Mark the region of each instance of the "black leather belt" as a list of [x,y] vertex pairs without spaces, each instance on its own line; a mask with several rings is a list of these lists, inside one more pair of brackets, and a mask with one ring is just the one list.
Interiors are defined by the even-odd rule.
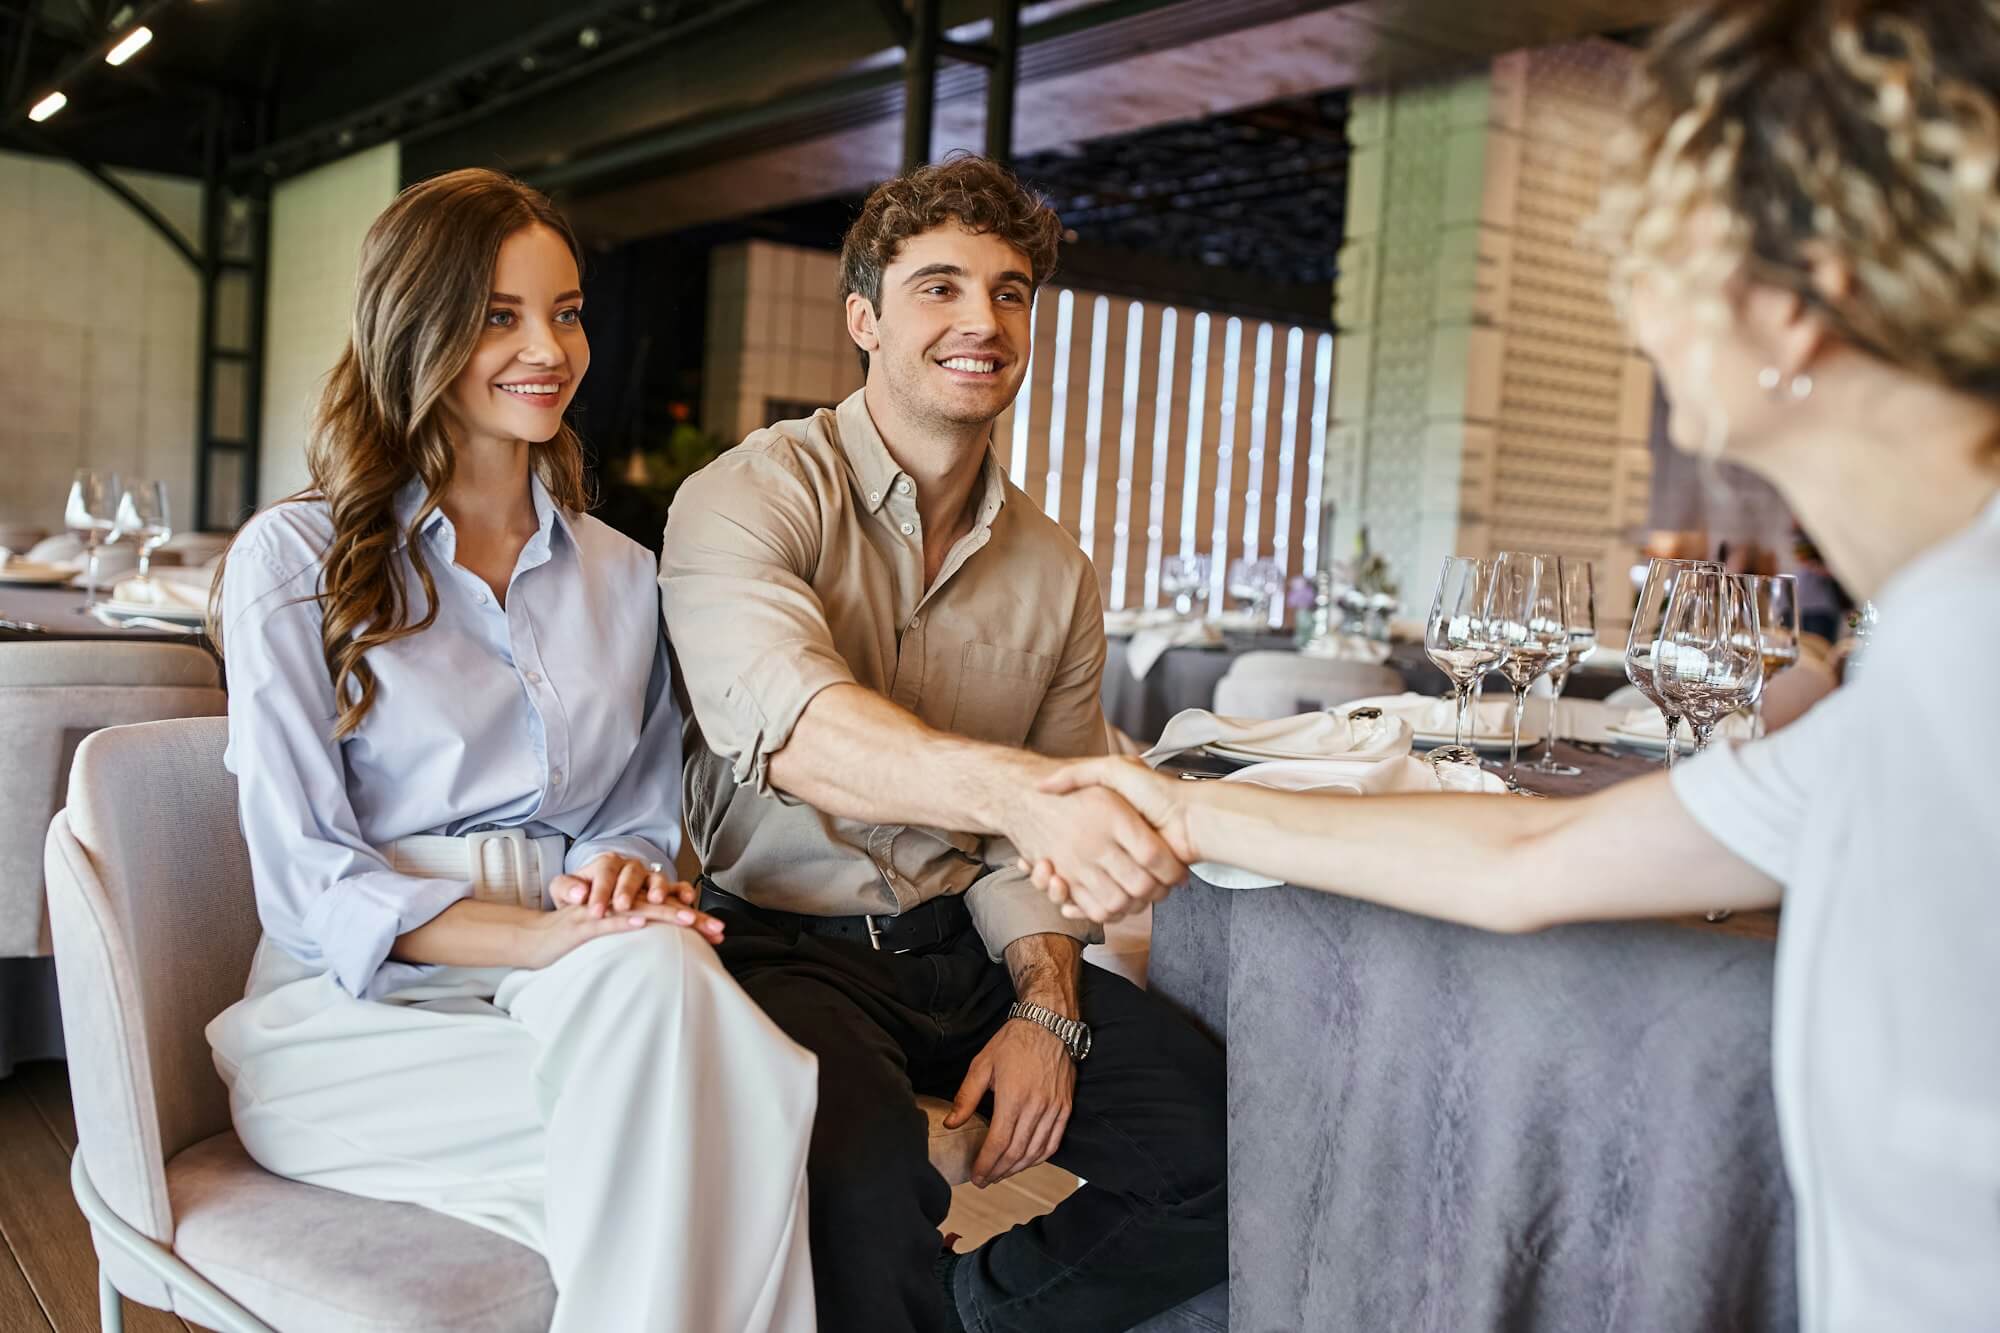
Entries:
[[818,916],[761,907],[726,891],[704,876],[700,881],[700,909],[711,914],[731,913],[749,916],[783,931],[865,943],[876,950],[895,953],[925,952],[950,945],[971,925],[971,916],[960,894],[941,895],[897,915]]

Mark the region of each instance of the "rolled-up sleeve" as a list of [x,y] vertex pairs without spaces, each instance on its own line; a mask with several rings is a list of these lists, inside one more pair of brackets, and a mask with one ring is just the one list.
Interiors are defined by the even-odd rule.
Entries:
[[[1081,577],[1064,652],[1028,734],[1026,748],[1057,759],[1104,755],[1108,748],[1100,694],[1106,651],[1100,595],[1094,577],[1086,568]],[[1103,928],[1089,921],[1066,918],[1017,866],[1018,852],[1010,841],[998,836],[986,838],[983,859],[993,870],[966,890],[966,904],[990,956],[997,962],[1012,941],[1029,935],[1051,933],[1067,935],[1088,944],[1103,941]]]
[[348,795],[344,762],[333,732],[338,710],[321,647],[321,611],[313,596],[319,565],[291,568],[248,532],[226,566],[222,604],[230,734],[226,762],[239,781],[239,809],[262,925],[272,940],[302,962],[327,969],[345,992],[373,999],[415,981],[431,968],[386,961],[396,939],[472,892],[468,882],[401,874],[362,839]]
[[730,763],[737,784],[783,799],[769,784],[768,759],[785,745],[805,708],[822,689],[855,679],[835,647],[823,607],[810,582],[822,544],[818,501],[807,482],[782,463],[745,445],[685,481],[669,513],[661,559],[661,602],[670,635],[679,648],[685,685],[707,746]]
[[588,820],[567,853],[565,869],[573,873],[598,856],[613,853],[671,869],[680,841],[679,811],[682,744],[680,712],[671,688],[671,665],[664,634],[658,640],[647,689],[643,720],[639,740],[612,790]]

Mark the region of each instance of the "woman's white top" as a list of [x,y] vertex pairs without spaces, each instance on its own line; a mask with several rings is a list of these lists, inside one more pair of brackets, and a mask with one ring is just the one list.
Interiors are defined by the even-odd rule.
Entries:
[[[608,850],[651,862],[671,862],[679,841],[680,719],[671,691],[653,559],[643,548],[590,517],[561,511],[537,479],[530,484],[539,527],[517,558],[503,609],[482,578],[454,564],[456,532],[441,511],[430,514],[419,535],[437,591],[438,619],[426,629],[365,654],[378,682],[373,706],[356,732],[334,742],[335,698],[321,643],[320,578],[332,530],[326,506],[317,500],[276,504],[246,523],[229,557],[222,592],[223,646],[229,693],[228,768],[240,778],[240,813],[266,938],[302,963],[330,971],[340,986],[355,996],[378,997],[412,984],[432,969],[386,960],[394,940],[472,892],[468,881],[397,873],[382,852],[403,837],[517,827],[533,838],[558,833],[574,839],[563,868],[573,870]],[[425,498],[419,481],[397,494],[397,568],[415,621],[427,603],[402,537]]]
[[1768,741],[1719,747],[1674,771],[1673,787],[1693,818],[1733,852],[1785,885],[1775,984],[1773,1083],[1797,1218],[1802,1329],[1923,1331],[2000,1330],[2000,695],[2000,499],[1972,527],[1909,564],[1884,590],[1865,672]]

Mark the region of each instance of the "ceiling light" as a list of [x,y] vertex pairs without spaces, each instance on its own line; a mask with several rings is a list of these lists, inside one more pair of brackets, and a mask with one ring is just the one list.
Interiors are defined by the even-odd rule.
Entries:
[[33,106],[29,113],[29,120],[39,123],[47,120],[65,107],[68,99],[64,93],[57,91],[51,93]]
[[108,52],[105,57],[106,63],[115,66],[120,66],[150,43],[153,37],[152,30],[144,25],[133,29]]

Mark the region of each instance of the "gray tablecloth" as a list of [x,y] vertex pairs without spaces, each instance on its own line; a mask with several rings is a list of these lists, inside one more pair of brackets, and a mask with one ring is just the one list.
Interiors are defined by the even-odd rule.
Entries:
[[[1101,696],[1107,721],[1145,745],[1153,742],[1173,715],[1187,708],[1212,708],[1216,686],[1236,656],[1252,651],[1292,651],[1295,645],[1290,634],[1229,634],[1219,646],[1173,648],[1162,655],[1143,680],[1133,678],[1127,664],[1128,636],[1110,636]],[[1405,689],[1438,697],[1450,693],[1445,675],[1428,661],[1420,644],[1393,644],[1388,665],[1402,676]],[[1617,671],[1594,668],[1573,673],[1565,691],[1570,697],[1602,699],[1627,682]]]
[[[1228,1045],[1230,1128],[1230,1326],[1240,1333],[1346,1330],[1476,1333],[1481,1330],[1644,1330],[1648,1333],[1773,1333],[1796,1326],[1791,1200],[1782,1169],[1769,1074],[1772,943],[1718,928],[1662,923],[1573,926],[1521,938],[1490,935],[1292,887],[1231,892],[1195,881],[1155,909],[1151,987],[1184,1008]],[[1627,759],[1599,761],[1584,786],[1645,768]]]

